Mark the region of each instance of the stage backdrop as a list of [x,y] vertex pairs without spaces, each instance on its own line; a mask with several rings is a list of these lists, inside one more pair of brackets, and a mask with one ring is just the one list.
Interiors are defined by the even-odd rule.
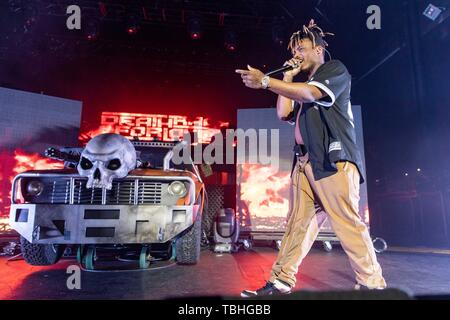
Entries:
[[15,90],[0,88],[0,233],[2,227],[1,223],[5,223],[9,210],[11,181],[15,175],[26,170],[35,169],[57,168],[62,167],[62,162],[54,161],[43,157],[43,153],[47,147],[77,146],[82,108],[82,102]]
[[[237,177],[237,212],[239,216],[242,231],[271,232],[284,232],[286,225],[286,219],[289,207],[289,183],[293,160],[294,126],[286,122],[278,120],[275,108],[265,108],[261,109],[239,109],[237,127],[244,130],[253,129],[268,129],[267,139],[268,151],[272,150],[270,139],[270,129],[279,129],[279,160],[278,169],[276,164],[267,165],[250,163],[238,164],[236,173]],[[352,106],[357,136],[357,142],[360,147],[365,167],[361,106]],[[366,182],[361,186],[360,197],[360,212],[365,222],[369,225],[369,215]],[[321,232],[333,232],[328,220],[323,227]],[[246,144],[246,154],[252,155],[252,151],[248,149],[248,144]],[[253,153],[259,153],[259,150],[254,150]]]

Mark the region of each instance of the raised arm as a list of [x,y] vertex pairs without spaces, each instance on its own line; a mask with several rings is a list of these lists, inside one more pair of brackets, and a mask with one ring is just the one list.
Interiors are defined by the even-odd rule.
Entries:
[[[269,78],[267,89],[279,95],[277,102],[277,113],[279,118],[281,119],[287,116],[292,111],[293,105],[292,100],[302,103],[309,103],[323,98],[325,94],[320,89],[315,86],[300,82],[296,83],[292,82],[293,77],[286,74],[282,81],[274,78]],[[248,66],[248,70],[236,70],[236,73],[240,74],[246,86],[255,89],[262,89],[262,79],[264,78],[264,74],[259,70]]]

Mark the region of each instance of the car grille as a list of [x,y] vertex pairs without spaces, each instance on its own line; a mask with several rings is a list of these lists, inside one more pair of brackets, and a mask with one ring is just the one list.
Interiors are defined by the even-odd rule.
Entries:
[[113,181],[111,190],[95,188],[88,189],[86,186],[87,179],[81,178],[69,178],[61,177],[51,181],[47,180],[44,182],[46,190],[49,190],[49,194],[44,199],[39,200],[53,204],[78,204],[109,205],[123,205],[146,204],[161,204],[163,182],[151,181],[143,179],[125,179]]

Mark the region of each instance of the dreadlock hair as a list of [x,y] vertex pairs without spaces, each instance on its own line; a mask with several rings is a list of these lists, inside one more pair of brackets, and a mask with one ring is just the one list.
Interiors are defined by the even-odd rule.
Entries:
[[295,50],[295,49],[299,44],[302,39],[308,39],[312,41],[313,47],[319,46],[323,47],[328,54],[330,54],[326,48],[329,44],[323,39],[328,35],[334,36],[334,33],[324,32],[312,19],[307,27],[304,24],[302,29],[292,34],[290,39],[289,44],[287,49],[291,51]]

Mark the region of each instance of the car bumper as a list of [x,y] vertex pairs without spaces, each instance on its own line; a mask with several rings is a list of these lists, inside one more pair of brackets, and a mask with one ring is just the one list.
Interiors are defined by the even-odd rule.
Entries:
[[73,205],[27,204],[12,204],[10,214],[10,226],[31,243],[48,244],[121,244],[144,243],[161,243],[169,241],[191,226],[199,213],[199,205],[177,206],[137,205]]

